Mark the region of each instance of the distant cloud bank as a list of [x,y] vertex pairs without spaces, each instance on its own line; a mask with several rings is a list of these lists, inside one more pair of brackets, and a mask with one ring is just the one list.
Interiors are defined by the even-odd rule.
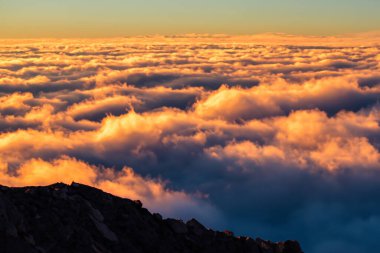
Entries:
[[265,237],[274,240],[299,239],[307,252],[315,253],[342,252],[362,253],[372,251],[377,245],[380,223],[380,42],[379,36],[374,33],[370,36],[304,37],[271,34],[249,37],[211,36],[143,37],[97,40],[2,40],[0,44],[0,184],[15,186],[49,184],[57,181],[86,183],[118,195],[140,200],[154,211],[183,218],[195,217],[216,228],[229,228],[240,234]]

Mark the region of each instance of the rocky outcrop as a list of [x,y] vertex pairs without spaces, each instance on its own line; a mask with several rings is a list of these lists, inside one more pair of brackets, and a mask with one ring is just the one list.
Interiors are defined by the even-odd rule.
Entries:
[[238,252],[263,253],[302,253],[301,249],[297,241],[290,241],[275,243],[268,241],[246,237],[235,237],[231,231],[219,232],[208,229],[194,219],[185,223],[179,220],[171,219],[164,219],[158,214],[152,214],[142,206],[141,201],[134,201],[113,196],[95,188],[75,183],[68,185],[59,183],[44,187],[34,187],[12,188],[0,186],[0,253],[45,253],[49,252],[60,253],[115,253],[122,252],[135,253],[146,252],[169,253],[173,252],[228,253]]

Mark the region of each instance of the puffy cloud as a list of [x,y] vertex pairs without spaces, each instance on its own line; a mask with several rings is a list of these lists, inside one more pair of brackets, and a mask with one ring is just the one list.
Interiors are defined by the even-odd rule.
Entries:
[[273,116],[287,114],[292,110],[309,109],[322,109],[330,114],[345,110],[358,110],[364,107],[372,105],[376,103],[380,96],[380,88],[377,86],[371,88],[367,87],[361,88],[356,81],[341,77],[330,78],[308,81],[299,85],[282,81],[269,85],[262,85],[246,89],[238,87],[228,87],[224,86],[197,102],[194,109],[200,115],[207,118],[220,118],[232,121],[241,119],[246,120]]
[[75,120],[88,119],[88,120],[97,121],[102,119],[108,114],[116,115],[124,114],[124,112],[131,108],[133,103],[137,104],[141,102],[133,97],[117,96],[107,97],[103,99],[99,98],[95,100],[88,100],[78,104],[74,104],[74,105],[67,109],[67,114]]
[[32,108],[24,102],[28,101],[33,98],[33,95],[29,93],[25,93],[21,94],[19,93],[15,93],[10,95],[1,97],[0,100],[1,105],[0,106],[0,110],[2,114],[11,114],[15,115],[24,113],[30,110]]
[[0,47],[0,183],[15,186],[48,184],[57,181],[79,181],[118,195],[142,200],[152,210],[183,218],[194,216],[210,226],[221,229],[230,228],[241,234],[264,237],[273,240],[300,239],[306,251],[318,253],[349,248],[354,252],[364,252],[375,249],[380,217],[378,200],[380,189],[380,120],[379,49],[376,36],[364,40],[361,36],[335,37],[303,37],[267,34],[258,36],[202,36],[198,35],[92,40],[1,41]]
[[87,184],[94,184],[96,177],[96,171],[94,167],[92,167],[85,163],[68,157],[63,157],[50,163],[41,159],[34,159],[28,160],[15,170],[16,176],[9,175],[7,172],[7,167],[2,167],[2,176],[1,183],[4,184],[14,186],[43,185],[51,184],[55,182],[61,182],[70,183],[74,181],[81,182]]
[[319,149],[311,153],[311,157],[316,163],[322,167],[332,170],[336,169],[340,167],[355,167],[356,169],[365,168],[373,168],[375,169],[380,167],[380,154],[376,148],[370,144],[369,144],[367,139],[363,138],[354,138],[347,141],[339,139],[333,140],[323,144]]
[[180,191],[173,191],[166,189],[164,182],[143,177],[136,175],[132,169],[126,167],[117,172],[108,168],[97,168],[77,159],[64,156],[51,161],[47,161],[40,159],[34,159],[28,160],[24,163],[11,174],[9,173],[6,164],[0,164],[0,184],[12,186],[45,185],[61,182],[69,184],[73,182],[79,182],[99,188],[107,192],[120,196],[132,199],[141,200],[147,207],[164,213],[167,215],[173,215],[189,219],[191,217],[195,215],[209,220],[214,223],[220,220],[220,214],[212,206],[208,204],[197,194],[190,195]]

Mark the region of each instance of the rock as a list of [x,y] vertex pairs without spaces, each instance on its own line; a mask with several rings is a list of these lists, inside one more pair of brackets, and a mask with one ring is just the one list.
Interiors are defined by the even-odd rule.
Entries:
[[158,213],[153,213],[153,215],[156,219],[161,221],[163,218],[161,217],[163,216]]
[[225,229],[224,233],[226,236],[233,237],[234,235],[234,233],[232,231],[226,230]]
[[141,201],[134,201],[113,196],[98,189],[77,183],[69,185],[58,183],[49,186],[14,188],[0,186],[0,253],[48,253],[52,252],[63,253],[121,253],[125,252],[138,253],[146,252],[169,253],[179,252],[190,253],[194,252],[207,253],[302,253],[299,243],[295,241],[288,241],[276,243],[259,239],[254,240],[248,237],[235,237],[231,231],[219,232],[206,228],[194,218],[185,223],[181,220],[169,219],[162,219],[161,214],[152,214],[146,209],[142,207]]
[[198,236],[202,236],[207,230],[204,226],[195,219],[190,219],[186,224],[187,228],[193,233]]
[[301,253],[302,251],[300,244],[296,241],[288,240],[287,241],[286,240],[284,244],[284,248],[282,252],[283,253],[292,253],[296,252],[297,253]]
[[[258,243],[259,247],[260,248],[262,253],[276,253],[276,248],[280,249],[278,248],[282,247],[277,245],[278,244],[270,243],[272,242],[265,240],[260,239],[262,238],[257,238],[256,241]],[[284,253],[280,251],[279,253]]]
[[173,231],[174,232],[177,234],[186,234],[188,232],[187,227],[183,222],[184,221],[173,219],[165,219],[166,222]]
[[141,201],[139,200],[134,200],[134,202],[138,207],[142,208],[143,205]]
[[103,236],[105,238],[111,241],[117,242],[118,240],[118,239],[115,233],[109,229],[109,227],[105,224],[94,218],[92,217],[94,216],[90,216],[95,225],[98,230]]

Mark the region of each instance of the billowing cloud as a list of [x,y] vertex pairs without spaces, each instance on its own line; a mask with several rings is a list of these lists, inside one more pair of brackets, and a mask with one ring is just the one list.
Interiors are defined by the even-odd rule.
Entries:
[[210,205],[202,199],[206,197],[196,193],[191,195],[178,191],[171,191],[166,189],[165,183],[159,180],[147,179],[135,174],[132,169],[126,167],[117,172],[108,168],[97,168],[77,159],[64,156],[49,162],[41,159],[32,159],[27,161],[14,171],[15,175],[8,174],[8,169],[5,164],[0,164],[0,184],[12,186],[47,185],[59,182],[63,182],[67,184],[74,182],[79,182],[102,189],[107,192],[120,196],[142,201],[146,207],[165,213],[167,215],[173,215],[189,219],[194,215],[208,219],[212,222],[220,222],[220,214]]
[[195,111],[204,117],[213,118],[221,118],[232,121],[241,119],[245,120],[250,119],[267,117],[288,114],[291,110],[310,109],[320,109],[330,114],[334,114],[343,110],[359,110],[364,107],[370,106],[377,102],[380,96],[380,86],[368,87],[360,87],[357,81],[341,77],[335,78],[325,78],[318,80],[307,81],[301,84],[293,84],[281,81],[270,85],[262,85],[246,89],[235,87],[229,88],[225,86],[217,90],[200,101],[195,106]]
[[300,37],[268,34],[254,37],[202,36],[157,37],[93,40],[1,41],[0,47],[0,184],[16,186],[49,184],[57,181],[86,183],[117,195],[142,200],[147,208],[184,219],[194,216],[210,226],[221,229],[230,228],[241,234],[264,237],[272,240],[299,239],[307,252],[336,252],[349,249],[353,252],[367,252],[376,247],[380,216],[378,199],[380,190],[380,109],[379,48],[374,37],[369,41],[360,37]]

